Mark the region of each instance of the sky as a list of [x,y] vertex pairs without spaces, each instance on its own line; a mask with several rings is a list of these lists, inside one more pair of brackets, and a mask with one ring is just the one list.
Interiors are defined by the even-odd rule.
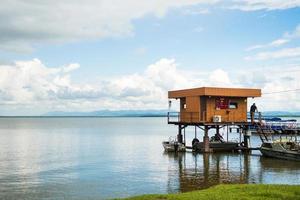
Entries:
[[120,110],[168,109],[167,91],[169,90],[208,86],[221,87],[239,87],[262,88],[263,97],[249,100],[249,104],[256,102],[260,111],[300,111],[300,0],[159,0],[122,0],[46,0],[42,1],[32,0],[1,0],[0,13],[0,115],[39,115],[53,111],[79,111],[83,112],[107,109]]

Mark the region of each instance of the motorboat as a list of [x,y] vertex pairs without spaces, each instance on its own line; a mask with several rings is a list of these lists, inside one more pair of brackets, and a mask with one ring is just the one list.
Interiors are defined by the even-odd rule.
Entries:
[[170,152],[183,152],[187,149],[186,148],[184,144],[177,141],[173,139],[169,138],[169,141],[163,141],[162,144],[164,148],[165,151]]
[[298,142],[294,141],[285,141],[280,140],[276,141],[271,141],[263,142],[260,149],[261,153],[265,156],[270,157],[283,159],[290,160],[300,161],[300,145]]
[[[235,141],[224,141],[223,137],[221,135],[217,134],[214,135],[216,136],[212,136],[209,142],[209,147],[213,152],[220,151],[226,152],[227,151],[232,151],[236,149],[239,145],[239,142]],[[193,151],[203,151],[204,147],[204,143],[203,142],[199,142],[199,140],[197,139],[195,140],[194,138],[194,141],[192,143],[192,147]]]
[[[227,151],[232,151],[236,149],[239,145],[239,143],[234,141],[223,142],[217,141],[210,141],[209,143],[209,147],[213,152],[220,151],[226,152]],[[202,142],[196,142],[193,146],[193,150],[196,151],[202,151],[204,148],[204,143]]]

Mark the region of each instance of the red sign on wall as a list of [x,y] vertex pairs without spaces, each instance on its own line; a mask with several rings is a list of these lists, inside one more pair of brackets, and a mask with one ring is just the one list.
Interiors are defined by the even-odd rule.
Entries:
[[216,109],[228,109],[229,107],[229,100],[225,98],[216,98]]

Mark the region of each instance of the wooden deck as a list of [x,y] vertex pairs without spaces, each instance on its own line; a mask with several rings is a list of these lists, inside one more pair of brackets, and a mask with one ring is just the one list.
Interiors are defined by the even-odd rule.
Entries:
[[250,122],[225,122],[227,121],[221,122],[212,122],[195,120],[195,119],[192,114],[190,117],[184,118],[183,122],[179,112],[168,112],[167,118],[168,120],[168,124],[180,125],[189,126],[228,126],[234,125],[237,126],[249,126],[253,124]]
[[185,125],[202,126],[217,126],[228,125],[245,126],[249,126],[253,123],[249,122],[184,122],[178,121],[176,122],[168,122],[168,124],[181,125]]

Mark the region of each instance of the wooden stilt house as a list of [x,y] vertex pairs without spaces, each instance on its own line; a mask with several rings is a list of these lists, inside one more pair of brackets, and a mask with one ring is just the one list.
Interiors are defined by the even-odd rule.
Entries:
[[261,97],[261,89],[235,88],[227,88],[205,87],[200,88],[186,89],[182,90],[170,91],[168,93],[168,99],[180,99],[180,111],[178,117],[178,121],[182,123],[214,123],[243,122],[247,122],[247,98]]

